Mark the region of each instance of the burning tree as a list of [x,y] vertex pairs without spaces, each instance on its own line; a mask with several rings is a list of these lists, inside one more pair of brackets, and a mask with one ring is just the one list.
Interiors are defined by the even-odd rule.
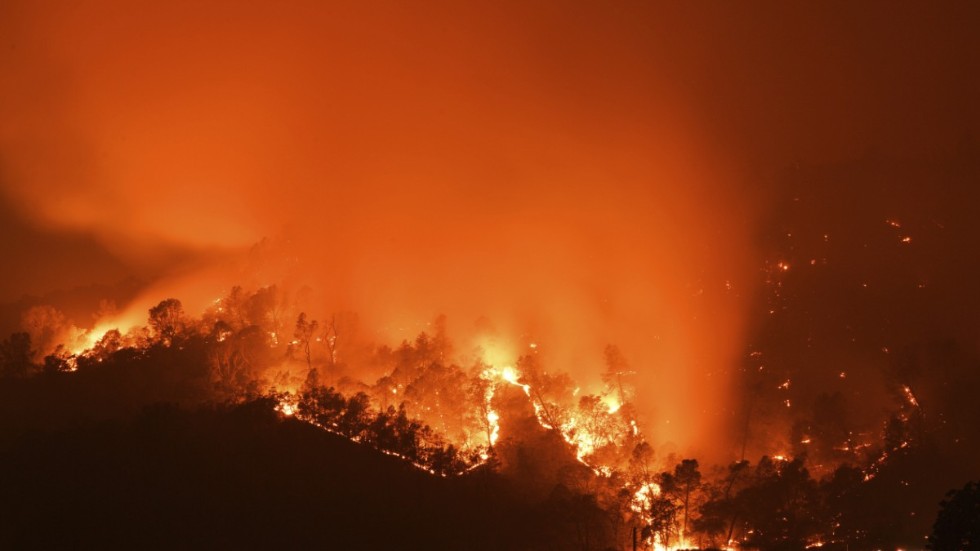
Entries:
[[[505,478],[524,481],[520,491],[563,508],[564,521],[581,535],[581,545],[609,538],[642,546],[742,545],[778,549],[825,542],[878,545],[892,541],[869,535],[883,530],[852,504],[870,502],[904,473],[918,465],[914,449],[928,438],[919,401],[907,384],[898,386],[899,410],[885,429],[880,459],[868,468],[842,467],[820,483],[811,478],[804,458],[764,457],[754,468],[743,460],[720,472],[703,476],[697,459],[657,461],[637,422],[628,377],[632,372],[618,347],[605,347],[604,387],[580,394],[566,374],[547,371],[536,346],[511,364],[490,365],[484,356],[476,358],[466,373],[455,363],[443,320],[437,323],[435,337],[425,333],[393,350],[384,346],[356,355],[352,333],[336,314],[325,332],[303,313],[297,316],[295,339],[287,350],[280,349],[273,313],[276,293],[266,288],[251,294],[239,289],[216,301],[200,321],[185,317],[180,301],[169,298],[150,310],[149,329],[107,330],[91,347],[76,354],[61,348],[48,370],[54,376],[84,377],[132,363],[146,366],[168,384],[194,389],[197,401],[251,401],[265,393],[281,416],[294,418],[401,459],[426,472],[450,477],[499,469]],[[822,442],[850,438],[841,396],[827,394],[816,401],[811,415],[796,430]],[[0,346],[4,374],[22,376],[33,370],[30,336],[14,335]],[[371,386],[338,372],[344,362],[384,373]],[[808,446],[798,451],[817,451],[821,446]],[[313,347],[322,341],[326,356]],[[304,358],[290,357],[298,349]]]
[[303,352],[305,357],[308,368],[312,369],[312,357],[311,346],[316,332],[318,328],[318,322],[315,320],[309,320],[305,312],[299,314],[296,323],[294,333],[294,339],[291,343],[291,347],[294,346]]
[[[531,399],[536,411],[544,421],[548,428],[560,428],[568,419],[567,399],[571,397],[571,382],[566,374],[552,375],[545,371],[537,354],[533,353],[521,356],[517,362],[517,371],[514,377],[520,376],[519,381],[527,385],[526,391]],[[509,376],[504,372],[505,377]]]
[[428,364],[419,371],[418,376],[405,386],[405,400],[412,410],[414,416],[425,420],[432,426],[438,427],[444,435],[457,441],[466,441],[465,418],[468,405],[466,392],[467,380],[462,370],[454,364],[444,365],[439,361]]
[[604,351],[606,368],[602,375],[602,379],[605,384],[615,392],[619,404],[625,404],[633,400],[633,389],[625,382],[626,378],[636,374],[630,368],[625,358],[618,347],[614,345],[607,345]]
[[181,302],[173,297],[162,301],[149,310],[149,324],[162,343],[167,346],[171,345],[174,339],[184,327],[184,310]]

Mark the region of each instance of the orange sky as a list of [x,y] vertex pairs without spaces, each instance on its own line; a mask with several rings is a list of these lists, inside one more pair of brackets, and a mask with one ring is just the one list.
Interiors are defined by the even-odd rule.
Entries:
[[[665,426],[653,432],[689,446],[722,422],[731,361],[741,352],[745,306],[755,291],[760,259],[752,243],[767,196],[758,178],[797,160],[836,160],[874,149],[925,155],[956,142],[978,119],[974,10],[966,3],[939,10],[886,3],[801,5],[688,3],[666,7],[644,3],[496,2],[478,3],[50,2],[5,2],[0,11],[0,182],[5,209],[18,214],[9,241],[37,242],[41,250],[8,244],[4,251],[26,269],[3,276],[3,297],[125,276],[164,277],[179,257],[183,272],[244,251],[263,237],[291,240],[292,279],[316,287],[320,310],[357,309],[378,328],[420,327],[437,313],[446,312],[459,335],[469,334],[477,317],[487,315],[510,339],[540,338],[555,367],[584,377],[598,369],[603,344],[617,342],[639,371],[647,413]],[[66,240],[92,253],[96,267],[52,244]]]

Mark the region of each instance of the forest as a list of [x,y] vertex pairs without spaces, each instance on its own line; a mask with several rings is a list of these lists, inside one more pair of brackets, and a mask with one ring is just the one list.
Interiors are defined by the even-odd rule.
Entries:
[[[62,317],[48,307],[28,314],[32,331],[12,334],[1,345],[0,438],[4,460],[3,539],[11,547],[137,544],[141,547],[168,547],[183,541],[199,541],[203,546],[332,543],[347,548],[378,548],[381,535],[395,548],[626,549],[733,548],[756,549],[872,549],[921,545],[929,527],[935,549],[969,548],[943,544],[945,534],[976,528],[976,485],[952,493],[942,507],[919,509],[922,474],[942,468],[944,449],[908,385],[897,390],[900,400],[879,434],[866,445],[834,446],[841,423],[839,396],[822,396],[815,402],[813,422],[789,428],[801,442],[792,455],[777,454],[708,465],[693,457],[657,454],[658,443],[645,439],[628,361],[614,344],[606,347],[602,391],[584,395],[566,373],[550,369],[534,344],[511,365],[490,366],[479,353],[464,367],[440,316],[431,330],[395,347],[373,345],[360,338],[357,315],[339,312],[322,323],[296,310],[276,286],[248,292],[237,286],[199,317],[188,316],[177,298],[164,300],[150,310],[145,325],[124,334],[115,329],[74,338],[93,345],[74,349]],[[53,533],[42,528],[53,521],[66,528]],[[373,381],[354,377],[353,373],[378,373]]]

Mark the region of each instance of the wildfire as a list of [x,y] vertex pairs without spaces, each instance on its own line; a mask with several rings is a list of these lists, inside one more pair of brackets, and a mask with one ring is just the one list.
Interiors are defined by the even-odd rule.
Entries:
[[633,512],[643,514],[650,509],[653,498],[661,494],[661,489],[658,484],[650,482],[643,484],[634,492],[630,507]]
[[501,378],[505,381],[511,384],[518,385],[518,381],[519,377],[518,372],[514,368],[510,366],[505,366],[501,372]]
[[296,408],[295,404],[291,403],[285,399],[281,400],[276,409],[278,411],[287,416],[293,416],[296,412]]
[[909,386],[905,385],[902,388],[903,393],[907,400],[910,405],[914,408],[920,407],[916,398],[912,392]]
[[[481,373],[480,378],[487,382],[483,398],[484,402],[483,406],[486,413],[486,418],[489,428],[488,440],[490,449],[498,441],[500,428],[499,422],[500,418],[499,414],[493,410],[492,402],[496,390],[495,381],[497,372],[494,368],[490,367]],[[484,460],[488,458],[488,454],[484,453],[480,455]]]
[[620,410],[622,406],[619,400],[615,395],[611,394],[606,394],[602,399],[606,405],[608,409],[607,410],[609,414],[613,414]]
[[[608,434],[599,427],[583,419],[580,412],[569,412],[568,418],[555,427],[549,420],[544,405],[534,394],[532,386],[523,380],[523,374],[511,364],[498,369],[490,364],[480,375],[483,380],[487,382],[483,406],[490,431],[489,439],[491,446],[497,442],[500,429],[500,414],[493,409],[492,401],[499,384],[506,384],[520,388],[529,399],[539,425],[548,430],[557,430],[564,440],[573,450],[578,461],[590,468],[596,475],[609,477],[613,471],[611,467],[590,462],[589,458],[603,445],[617,442],[616,435]],[[615,394],[608,393],[601,395],[602,413],[611,416],[620,412],[623,404]],[[639,435],[639,429],[635,420],[629,419],[623,430],[635,437]]]
[[[607,380],[603,390],[591,394],[588,386],[576,387],[569,382],[549,387],[549,375],[525,360],[536,356],[538,345],[530,343],[528,355],[515,362],[507,354],[508,348],[496,346],[485,349],[480,370],[470,374],[466,394],[467,422],[455,434],[444,424],[439,426],[439,404],[447,390],[439,386],[433,391],[435,404],[410,404],[418,398],[414,387],[405,381],[391,380],[375,387],[371,409],[381,417],[394,395],[397,407],[408,409],[413,421],[425,425],[424,441],[445,443],[462,452],[450,470],[431,460],[434,456],[381,445],[365,432],[353,433],[346,431],[333,421],[323,421],[307,412],[304,391],[300,391],[294,374],[270,376],[270,392],[276,401],[274,409],[283,417],[292,417],[353,441],[377,447],[378,451],[399,458],[428,473],[439,476],[454,476],[487,464],[500,440],[502,426],[508,421],[495,402],[501,388],[518,387],[527,399],[538,425],[560,436],[577,461],[622,492],[635,521],[647,527],[653,524],[658,500],[675,499],[672,488],[665,490],[656,483],[667,479],[624,470],[620,452],[634,450],[635,442],[643,443],[640,427],[632,415],[630,394]],[[74,371],[106,335],[120,324],[105,322],[79,336],[74,355],[66,360],[63,370]],[[656,534],[645,536],[645,547],[663,551],[694,547],[678,527],[676,537]],[[197,332],[207,335],[208,342],[227,343],[220,348],[224,351],[235,344],[234,330],[210,330]],[[864,473],[866,481],[873,478],[892,453],[911,444],[906,440],[892,449],[883,451]],[[910,409],[920,406],[909,385],[903,385],[898,396],[904,401],[902,420],[907,420]],[[856,444],[848,440],[835,448],[852,454],[871,445],[867,443]],[[282,333],[266,330],[261,334],[267,346],[275,348]],[[782,377],[772,385],[779,391],[789,391],[794,381]],[[781,450],[771,458],[780,464],[790,461],[789,456]],[[333,342],[332,338],[309,335],[311,342]],[[803,434],[799,444],[811,445],[811,436]],[[134,336],[125,336],[128,343],[147,342]],[[793,404],[786,397],[781,403],[788,408]],[[750,357],[760,358],[761,352],[751,352]],[[848,375],[840,371],[838,376],[843,379]],[[663,536],[670,546],[661,543]],[[819,548],[819,541],[810,546]]]
[[491,445],[495,444],[499,437],[499,422],[500,416],[494,411],[490,411],[487,415],[487,421],[491,424],[492,428],[490,435],[490,441]]
[[117,328],[117,324],[107,323],[102,323],[83,333],[75,340],[75,344],[70,348],[70,352],[74,355],[79,355],[93,348],[99,341],[103,339],[108,332]]

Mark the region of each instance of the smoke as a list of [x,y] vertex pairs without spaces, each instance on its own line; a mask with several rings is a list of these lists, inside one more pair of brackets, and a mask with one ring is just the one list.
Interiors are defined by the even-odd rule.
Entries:
[[[735,167],[711,140],[671,74],[674,61],[642,35],[613,36],[615,27],[630,24],[623,15],[606,14],[598,29],[583,23],[589,13],[530,11],[521,19],[496,10],[368,9],[293,4],[288,10],[259,6],[121,5],[63,6],[42,13],[24,5],[7,6],[12,46],[2,59],[19,83],[3,86],[3,192],[39,226],[92,235],[132,266],[151,266],[158,282],[127,310],[134,313],[171,294],[198,308],[236,282],[304,284],[315,290],[314,311],[354,310],[383,338],[411,338],[439,313],[448,314],[452,333],[474,346],[489,333],[516,353],[533,340],[553,368],[596,386],[605,344],[618,344],[637,372],[636,384],[655,436],[689,448],[717,427],[723,409],[728,365],[739,347],[744,298],[749,295],[751,210],[738,196]],[[265,237],[275,242],[277,266],[248,263],[248,249]],[[167,261],[177,252],[185,260],[177,267]]]
[[[740,13],[694,7],[512,6],[290,3],[287,7],[258,3],[58,4],[5,3],[0,9],[0,68],[7,77],[0,85],[0,182],[4,196],[37,227],[95,239],[124,264],[154,282],[122,316],[130,319],[167,295],[181,298],[190,310],[202,308],[233,284],[311,287],[314,315],[353,309],[379,340],[410,338],[438,314],[447,314],[452,335],[474,346],[491,338],[516,355],[534,341],[550,367],[597,385],[604,345],[617,344],[635,369],[641,405],[654,438],[693,453],[713,444],[731,415],[729,386],[760,264],[753,238],[766,198],[751,181],[747,160],[778,168],[799,155],[840,158],[877,142],[911,148],[975,115],[967,88],[950,87],[950,71],[968,55],[922,35],[911,63],[882,64],[881,81],[872,81],[863,68],[886,55],[876,48],[849,62],[853,48],[872,41],[860,21],[877,13],[851,13],[839,31],[834,10]],[[891,45],[917,15],[892,10],[883,43]],[[98,276],[92,266],[73,267],[80,283]],[[910,123],[885,116],[898,111],[916,114]],[[890,98],[879,92],[898,87],[906,92]],[[970,36],[955,24],[948,36]]]

